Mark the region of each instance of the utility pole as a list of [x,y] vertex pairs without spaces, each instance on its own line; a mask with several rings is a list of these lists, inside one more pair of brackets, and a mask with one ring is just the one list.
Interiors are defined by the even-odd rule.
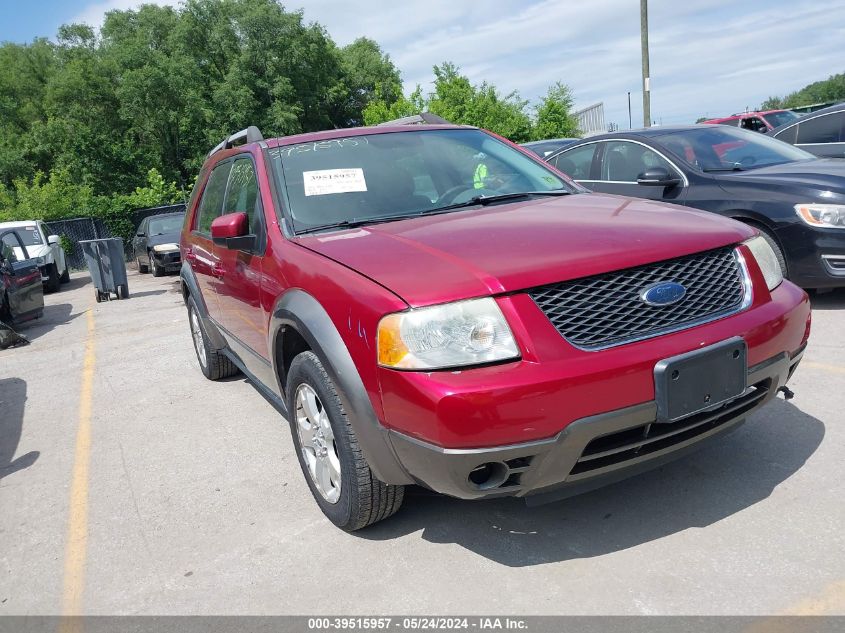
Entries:
[[631,93],[629,90],[627,93],[628,103],[629,125],[629,129],[632,129],[632,122],[631,101]]
[[648,33],[648,15],[647,4],[648,0],[640,0],[641,41],[642,68],[643,90],[643,115],[644,125],[647,129],[651,125],[650,102],[650,83],[649,60]]

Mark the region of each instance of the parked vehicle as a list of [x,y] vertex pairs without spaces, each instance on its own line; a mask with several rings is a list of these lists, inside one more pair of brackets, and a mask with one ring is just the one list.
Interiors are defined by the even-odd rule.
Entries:
[[199,367],[213,381],[240,371],[288,418],[303,474],[319,507],[336,526],[353,531],[392,515],[402,503],[404,484],[418,484],[465,500],[510,495],[537,503],[575,494],[660,464],[727,432],[776,395],[798,365],[810,330],[808,295],[782,277],[774,251],[752,227],[712,214],[641,200],[590,193],[510,143],[476,128],[445,125],[386,126],[319,132],[265,141],[254,126],[223,141],[208,155],[191,198],[181,237],[181,284]]
[[768,134],[774,138],[792,144],[817,156],[826,157],[845,158],[845,103],[840,103],[831,107],[816,111],[790,123],[777,127]]
[[[0,232],[9,229],[14,229],[26,247],[30,257],[34,258],[41,273],[41,278],[46,292],[57,292],[60,288],[60,284],[70,282],[70,275],[66,255],[61,245],[59,236],[48,234],[42,221],[37,220],[0,223]],[[21,259],[24,252],[19,250],[16,255]]]
[[10,324],[15,324],[41,317],[44,309],[42,278],[36,259],[29,254],[25,241],[28,237],[28,229],[0,228],[0,321]]
[[181,256],[179,248],[179,237],[185,217],[184,211],[150,216],[144,219],[139,226],[132,242],[133,250],[139,272],[144,273],[151,272],[156,278],[168,272],[178,271],[181,266]]
[[528,142],[520,144],[522,147],[543,158],[579,140],[578,138],[561,138],[559,139],[551,139],[538,141]]
[[777,127],[794,121],[801,117],[800,115],[790,110],[780,110],[774,110],[755,112],[748,112],[736,114],[729,117],[716,118],[703,121],[701,122],[705,124],[718,124],[734,126],[753,131],[765,133]]
[[824,288],[845,286],[845,162],[820,158],[769,137],[723,126],[698,125],[654,128],[598,136],[566,148],[546,160],[594,191],[659,200],[713,212],[744,222],[759,230],[773,249],[785,276],[803,288]]

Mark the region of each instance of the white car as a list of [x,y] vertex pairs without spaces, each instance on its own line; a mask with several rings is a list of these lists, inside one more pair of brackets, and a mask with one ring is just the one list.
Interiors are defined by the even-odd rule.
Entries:
[[[47,292],[54,292],[59,290],[60,284],[68,282],[70,278],[66,255],[60,244],[59,235],[47,235],[42,221],[36,220],[0,223],[0,233],[5,229],[15,229],[25,245],[29,257],[37,260],[37,264],[41,272],[42,281]],[[16,247],[16,257],[23,258],[22,249]]]

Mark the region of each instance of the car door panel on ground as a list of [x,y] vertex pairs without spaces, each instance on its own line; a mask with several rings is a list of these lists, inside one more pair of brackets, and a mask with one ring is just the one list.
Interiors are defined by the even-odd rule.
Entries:
[[269,362],[266,325],[267,316],[260,302],[261,293],[262,263],[266,240],[265,222],[255,164],[250,154],[242,154],[232,161],[222,214],[245,212],[249,219],[249,233],[255,235],[255,248],[251,251],[232,249],[215,245],[215,253],[220,271],[214,285],[217,291],[220,314],[220,325],[243,344]]
[[6,298],[10,321],[19,321],[39,316],[44,307],[41,274],[36,260],[29,257],[23,241],[15,231],[0,232],[0,247],[2,251],[0,259],[0,273]]

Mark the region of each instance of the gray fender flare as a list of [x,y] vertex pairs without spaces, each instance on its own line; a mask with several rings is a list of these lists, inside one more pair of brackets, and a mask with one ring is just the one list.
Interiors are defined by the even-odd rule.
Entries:
[[192,298],[197,306],[197,310],[213,346],[217,349],[224,349],[228,346],[226,340],[219,331],[216,325],[211,321],[207,306],[205,299],[199,289],[195,274],[188,263],[189,262],[183,261],[180,272],[181,288],[184,301],[187,307],[188,297]]
[[292,289],[285,293],[277,302],[272,313],[269,330],[269,341],[274,371],[278,381],[279,393],[286,394],[286,378],[283,367],[278,366],[277,350],[286,327],[295,328],[321,360],[327,373],[338,389],[338,393],[368,464],[377,478],[387,484],[410,484],[414,482],[401,465],[389,440],[387,429],[380,424],[356,367],[340,334],[326,311],[314,297],[302,290]]

